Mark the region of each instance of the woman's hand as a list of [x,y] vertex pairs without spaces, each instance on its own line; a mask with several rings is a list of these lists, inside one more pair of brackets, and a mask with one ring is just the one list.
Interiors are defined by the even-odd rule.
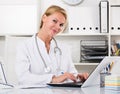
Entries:
[[72,81],[76,82],[76,80],[77,80],[75,76],[71,73],[66,72],[66,73],[63,74],[59,76],[53,76],[52,81],[50,82],[54,83],[58,83],[63,82],[68,79],[72,80]]
[[83,82],[88,78],[89,74],[87,73],[80,73],[77,75],[77,79],[79,79]]

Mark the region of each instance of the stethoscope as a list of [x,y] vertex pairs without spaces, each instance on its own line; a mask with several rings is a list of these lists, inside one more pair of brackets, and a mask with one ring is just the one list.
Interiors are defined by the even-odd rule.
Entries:
[[[45,67],[44,69],[45,73],[50,73],[51,72],[51,68],[48,66],[47,65],[40,51],[37,40],[37,32],[35,36],[35,41],[38,52],[42,60]],[[55,43],[54,52],[54,54],[57,54],[57,52],[60,56],[61,58],[62,52],[60,48],[59,48],[56,40],[55,39],[54,37],[53,39]]]

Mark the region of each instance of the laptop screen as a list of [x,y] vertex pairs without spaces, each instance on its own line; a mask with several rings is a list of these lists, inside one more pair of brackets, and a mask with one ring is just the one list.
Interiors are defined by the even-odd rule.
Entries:
[[0,61],[0,83],[6,83],[7,85],[7,82],[4,70],[2,63]]
[[13,85],[9,84],[8,84],[5,73],[2,63],[0,61],[0,84],[3,85],[4,89],[6,85],[6,88],[13,87],[15,87]]

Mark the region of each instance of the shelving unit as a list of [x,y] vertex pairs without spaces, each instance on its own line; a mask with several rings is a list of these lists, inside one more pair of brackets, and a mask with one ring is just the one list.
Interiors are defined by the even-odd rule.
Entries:
[[[96,37],[99,41],[99,39],[103,39],[103,38],[107,40],[108,40],[108,56],[111,56],[111,44],[113,40],[120,43],[120,37],[119,39],[120,35],[120,23],[118,19],[120,19],[120,18],[117,19],[118,21],[118,26],[116,26],[114,30],[112,29],[113,25],[112,27],[113,14],[112,14],[114,10],[113,9],[114,7],[119,8],[118,10],[119,11],[120,7],[120,1],[118,0],[112,1],[114,0],[109,0],[109,32],[107,33],[97,33],[99,32],[95,33],[96,32],[92,33],[89,33],[89,34],[81,32],[80,33],[76,32],[78,33],[68,33],[70,32],[58,35],[58,37],[62,37],[64,39],[65,37],[65,40],[67,36],[67,38],[71,37],[70,38],[74,39],[74,41],[78,41],[79,39],[79,41],[83,39],[87,39],[86,38],[89,40],[90,39],[96,39]],[[76,59],[75,62],[78,62],[74,64],[76,65],[74,66],[77,66],[78,69],[81,69],[81,66],[85,68],[86,70],[87,68],[87,66],[94,66],[94,67],[100,63],[93,63],[95,62],[91,63],[82,63],[78,61],[76,61],[77,60],[79,59],[77,58]],[[117,13],[119,13],[119,14],[115,14],[120,17],[120,12],[114,12]],[[73,57],[78,57],[76,56],[78,55],[74,56]],[[113,18],[115,19],[117,18]],[[80,51],[79,49],[78,51]],[[78,44],[79,46],[79,43]]]
[[[67,44],[71,46],[69,47],[73,47],[72,51],[73,49],[73,55],[76,55],[72,57],[79,57],[79,58],[76,58],[77,61],[74,62],[78,62],[81,63],[80,60],[80,42],[82,40],[107,40],[107,36],[109,36],[105,34],[103,35],[104,34],[99,35],[95,34],[97,35],[87,35],[83,34],[85,35],[79,35],[81,34],[77,35],[73,34],[75,35],[69,34],[68,35],[66,34],[64,35],[65,34],[59,35],[55,38],[58,38],[56,39],[66,43]],[[77,49],[75,53],[74,50],[74,49]],[[74,48],[75,47],[77,48]]]
[[[114,0],[110,0],[110,7],[109,5],[110,9],[110,14],[109,12],[110,17],[109,21],[110,25],[109,24],[110,29],[109,27],[110,35],[110,39],[109,37],[110,42],[109,47],[110,45],[110,49],[111,47],[113,51],[113,47],[114,43],[116,46],[116,43],[119,43],[120,45],[120,21],[119,23],[120,17],[120,1],[118,0],[112,1]],[[113,56],[112,51],[110,55],[111,56]]]

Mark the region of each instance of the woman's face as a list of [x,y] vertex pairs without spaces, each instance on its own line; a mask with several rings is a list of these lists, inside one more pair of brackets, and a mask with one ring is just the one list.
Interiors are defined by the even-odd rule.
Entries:
[[63,14],[59,13],[60,12],[56,12],[51,15],[49,16],[44,15],[43,18],[43,27],[42,28],[46,34],[47,34],[51,37],[55,36],[57,34],[64,29],[65,25],[64,27],[66,20]]

